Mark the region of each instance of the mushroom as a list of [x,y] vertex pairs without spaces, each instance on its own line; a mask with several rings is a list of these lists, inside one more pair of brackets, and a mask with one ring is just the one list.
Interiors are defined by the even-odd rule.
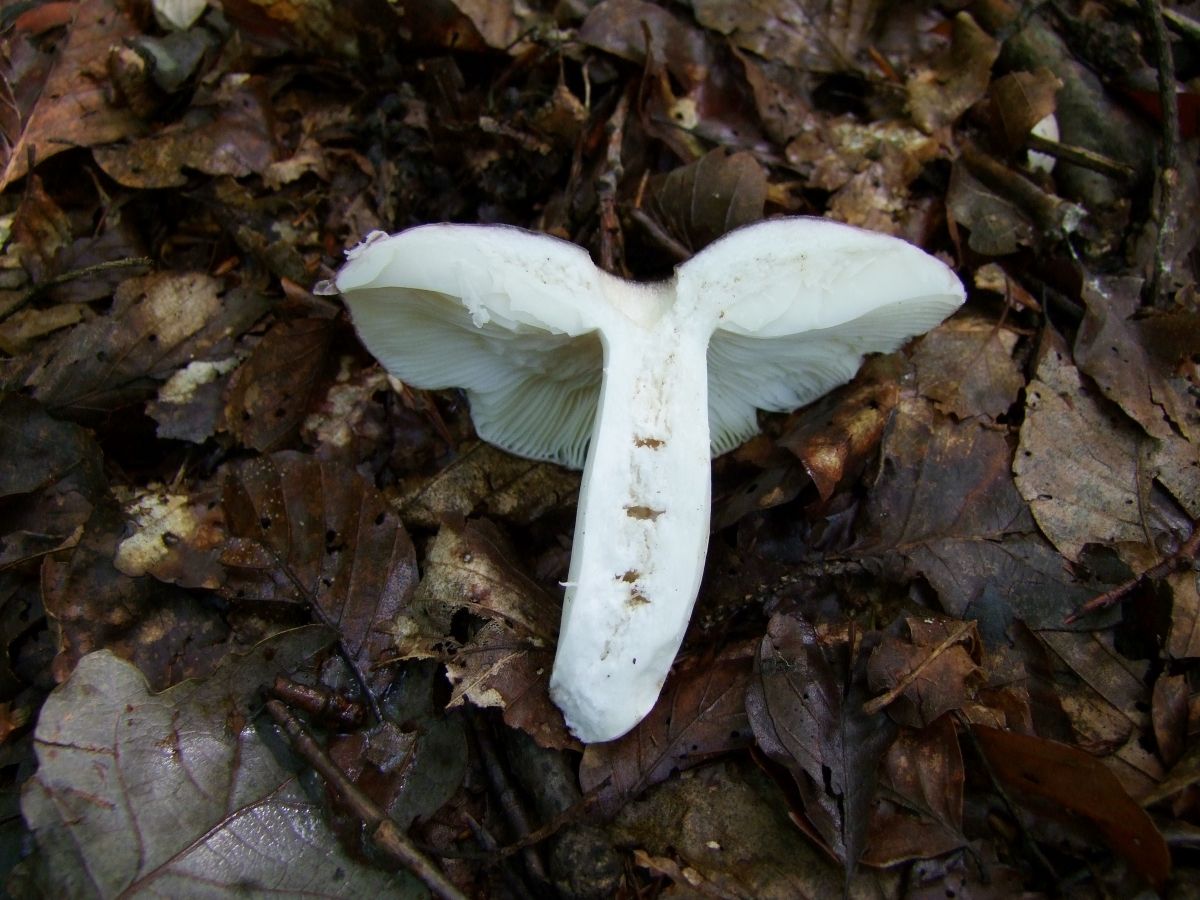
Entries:
[[904,241],[817,218],[767,220],[729,233],[677,268],[672,279],[658,284],[634,284],[597,269],[584,249],[560,240],[506,226],[428,224],[390,236],[375,232],[351,252],[335,280],[365,346],[399,379],[418,388],[464,388],[479,437],[517,455],[584,469],[550,693],[570,729],[584,743],[614,740],[635,726],[654,705],[681,643],[700,587],[710,529],[710,457],[734,448],[758,432],[757,411],[795,410],[852,378],[866,353],[890,351],[942,321],[965,300],[962,285],[947,266]]

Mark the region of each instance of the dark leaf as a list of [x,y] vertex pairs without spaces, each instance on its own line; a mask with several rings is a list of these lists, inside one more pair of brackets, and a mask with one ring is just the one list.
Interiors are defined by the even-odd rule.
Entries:
[[264,337],[230,380],[225,409],[226,426],[243,445],[265,452],[284,448],[295,434],[309,410],[329,363],[327,355],[333,332],[329,322],[321,319],[278,322]]
[[808,622],[778,614],[771,621],[758,653],[755,678],[745,699],[752,729],[762,751],[790,771],[803,799],[807,817],[832,852],[845,864],[848,875],[853,872],[866,846],[871,807],[875,803],[879,765],[895,734],[895,727],[884,714],[867,715],[862,707],[866,698],[861,661],[854,661],[849,645],[826,643]]
[[723,753],[749,745],[752,735],[746,713],[745,696],[751,679],[752,649],[749,645],[729,648],[714,660],[697,656],[677,666],[667,681],[654,709],[632,732],[615,741],[586,748],[580,772],[580,782],[585,791],[601,788],[601,807],[611,812],[649,787],[667,779],[673,772],[700,764]]
[[[259,601],[313,604],[338,633],[344,648],[377,689],[391,678],[386,670],[373,670],[392,642],[386,631],[410,602],[417,578],[414,548],[401,524],[374,487],[352,470],[289,451],[239,464],[227,475],[224,492],[225,517],[235,553],[224,558],[229,570],[223,592],[247,605]],[[247,558],[247,545],[259,548]]]
[[693,163],[676,169],[664,176],[656,176],[651,179],[649,209],[675,239],[694,253],[726,233],[740,226],[762,219],[767,192],[766,172],[752,154],[747,152],[729,153],[718,147]]
[[974,725],[973,731],[997,779],[1037,814],[1058,818],[1079,817],[1096,827],[1111,849],[1126,859],[1132,867],[1155,885],[1161,886],[1169,874],[1171,865],[1170,854],[1161,834],[1141,807],[1131,799],[1108,769],[1092,756],[1067,745],[1034,737]]

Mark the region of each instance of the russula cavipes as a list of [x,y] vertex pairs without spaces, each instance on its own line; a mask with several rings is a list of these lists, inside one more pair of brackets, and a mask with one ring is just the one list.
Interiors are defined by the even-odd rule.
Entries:
[[572,732],[585,743],[612,740],[627,732],[652,709],[683,638],[700,586],[710,531],[710,457],[732,449],[757,433],[757,410],[789,411],[852,379],[866,353],[890,351],[942,321],[965,300],[962,285],[946,265],[902,240],[815,218],[784,218],[748,225],[721,238],[675,270],[673,279],[657,284],[631,283],[597,269],[584,249],[551,237],[505,226],[427,224],[390,236],[375,232],[353,250],[335,280],[365,346],[403,383],[426,389],[463,388],[479,437],[517,455],[584,469],[551,691]]

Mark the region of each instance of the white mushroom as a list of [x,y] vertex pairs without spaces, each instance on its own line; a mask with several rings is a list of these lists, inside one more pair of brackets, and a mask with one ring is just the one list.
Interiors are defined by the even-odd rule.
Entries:
[[336,280],[364,344],[398,379],[421,388],[464,388],[479,437],[518,455],[584,469],[551,693],[572,731],[585,743],[616,739],[635,725],[652,709],[684,636],[703,573],[710,519],[710,457],[736,447],[757,432],[757,410],[786,411],[806,404],[855,375],[865,353],[889,351],[940,322],[963,302],[963,287],[946,265],[901,240],[818,219],[795,218],[766,221],[732,232],[677,268],[672,280],[652,285],[630,283],[597,269],[584,249],[556,239],[504,226],[428,225],[390,236],[376,233],[350,252]]

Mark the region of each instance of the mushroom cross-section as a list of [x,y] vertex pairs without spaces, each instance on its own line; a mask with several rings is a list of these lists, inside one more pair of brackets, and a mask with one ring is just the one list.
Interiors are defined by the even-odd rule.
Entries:
[[732,449],[757,432],[757,410],[784,411],[802,406],[853,377],[866,353],[888,351],[939,323],[964,301],[963,287],[946,265],[901,240],[814,218],[767,220],[732,232],[677,268],[672,279],[658,284],[633,284],[599,270],[583,249],[557,239],[504,226],[427,225],[389,236],[377,232],[351,251],[336,280],[365,346],[399,379],[418,388],[464,388],[479,437],[515,454],[584,469],[551,691],[571,730],[586,743],[615,739],[637,724],[653,707],[681,643],[701,584],[711,515],[709,457]]

